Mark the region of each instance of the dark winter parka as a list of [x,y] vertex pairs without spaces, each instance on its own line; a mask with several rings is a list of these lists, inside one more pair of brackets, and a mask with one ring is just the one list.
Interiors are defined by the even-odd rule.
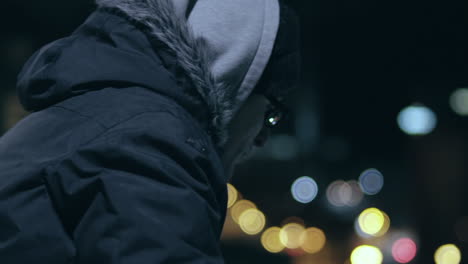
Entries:
[[[0,263],[84,263],[88,264],[201,263],[223,263],[219,240],[226,212],[227,182],[220,159],[220,154],[229,120],[252,90],[265,67],[273,47],[264,41],[274,42],[279,21],[270,28],[264,25],[259,47],[263,46],[263,59],[257,54],[241,74],[242,79],[230,87],[222,71],[213,74],[216,63],[204,47],[211,45],[206,39],[196,38],[176,19],[169,0],[98,0],[99,8],[70,36],[53,42],[36,52],[27,62],[18,78],[18,92],[22,105],[32,113],[0,138]],[[275,0],[247,0],[266,6],[265,10],[279,11]],[[159,15],[148,18],[141,10],[152,10]]]
[[148,263],[223,263],[219,240],[226,212],[227,180],[220,158],[227,138],[227,126],[254,88],[279,93],[295,73],[290,63],[298,59],[297,49],[281,49],[292,39],[280,25],[280,6],[278,0],[97,0],[98,7],[81,26],[68,37],[53,42],[40,49],[28,60],[18,77],[18,94],[24,108],[33,112],[0,138],[0,264],[23,263],[143,264]]

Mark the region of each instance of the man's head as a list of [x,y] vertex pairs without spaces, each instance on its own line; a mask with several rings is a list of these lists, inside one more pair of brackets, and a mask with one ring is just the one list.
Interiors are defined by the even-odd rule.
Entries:
[[289,93],[298,86],[299,78],[300,64],[299,35],[299,26],[297,17],[293,11],[281,3],[280,24],[272,54],[266,67],[260,79],[251,95],[249,96],[230,123],[229,128],[229,136],[223,152],[222,159],[230,178],[236,164],[248,158],[255,147],[260,147],[264,145],[268,138],[271,127],[275,126],[286,114],[286,109],[282,107],[280,101]]
[[269,136],[271,128],[277,126],[288,114],[288,110],[276,99],[264,94],[253,93],[247,100],[230,124],[229,129],[230,134],[222,157],[223,163],[231,175],[235,165],[249,158],[253,151],[254,147],[260,147],[265,144]]

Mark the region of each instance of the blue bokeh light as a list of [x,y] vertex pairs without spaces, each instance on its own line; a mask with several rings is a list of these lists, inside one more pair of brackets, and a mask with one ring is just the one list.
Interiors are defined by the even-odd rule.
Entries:
[[359,185],[364,193],[368,195],[374,195],[380,192],[383,187],[384,183],[384,178],[382,174],[376,169],[371,168],[373,169],[368,169],[366,170],[362,173],[361,174],[359,178]]
[[316,182],[311,178],[307,176],[303,176],[294,181],[292,185],[291,190],[292,195],[295,200],[301,203],[308,203],[315,199],[318,193],[318,186]]
[[402,131],[410,135],[424,135],[429,133],[433,131],[437,123],[437,118],[434,112],[430,109],[424,106],[420,105],[413,105],[405,108],[400,112],[397,118],[398,124]]

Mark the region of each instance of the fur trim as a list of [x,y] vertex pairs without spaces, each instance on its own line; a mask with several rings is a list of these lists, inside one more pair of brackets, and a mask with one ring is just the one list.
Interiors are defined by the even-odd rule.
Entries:
[[202,39],[197,39],[187,25],[186,19],[176,16],[172,0],[96,0],[98,7],[117,8],[126,14],[131,18],[147,27],[149,33],[167,45],[167,46],[176,57],[179,65],[184,71],[189,78],[211,113],[211,126],[208,131],[217,146],[222,147],[225,143],[227,139],[227,128],[229,120],[231,120],[233,113],[232,100],[229,92],[231,88],[217,83],[209,69],[211,61],[209,51]]

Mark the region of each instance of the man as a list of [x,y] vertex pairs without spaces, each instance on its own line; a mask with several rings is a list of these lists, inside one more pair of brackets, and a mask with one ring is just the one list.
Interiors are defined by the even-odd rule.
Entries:
[[19,97],[24,107],[33,112],[2,137],[0,144],[0,262],[5,263],[222,263],[219,241],[226,210],[226,184],[236,163],[242,159],[253,145],[262,145],[266,139],[267,127],[276,124],[283,116],[276,98],[283,96],[295,79],[297,60],[297,23],[290,11],[275,0],[98,0],[98,8],[72,35],[47,45],[33,55],[23,68],[18,81]]

